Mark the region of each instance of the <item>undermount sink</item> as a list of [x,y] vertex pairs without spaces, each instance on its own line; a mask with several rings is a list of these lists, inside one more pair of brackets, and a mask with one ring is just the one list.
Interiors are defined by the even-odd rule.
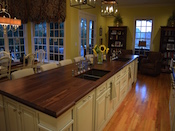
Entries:
[[111,71],[109,71],[96,69],[92,69],[88,71],[86,71],[86,72],[81,74],[77,76],[74,77],[76,77],[88,80],[96,81],[97,80],[105,75]]

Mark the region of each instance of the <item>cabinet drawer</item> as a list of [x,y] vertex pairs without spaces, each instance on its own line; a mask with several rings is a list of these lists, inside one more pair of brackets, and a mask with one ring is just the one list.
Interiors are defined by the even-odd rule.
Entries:
[[125,76],[123,75],[127,74],[127,72],[128,66],[124,67],[121,71],[121,76]]
[[107,87],[106,89],[106,82],[100,85],[100,86],[96,88],[96,98],[97,98],[106,91]]
[[121,76],[121,71],[119,71],[119,72],[115,74],[115,81],[116,81],[120,80]]
[[128,78],[127,80],[127,75],[124,75],[121,79],[121,86],[127,86]]
[[107,81],[107,89],[110,88],[111,88],[111,83],[113,86],[114,82],[114,77],[113,77],[108,80]]

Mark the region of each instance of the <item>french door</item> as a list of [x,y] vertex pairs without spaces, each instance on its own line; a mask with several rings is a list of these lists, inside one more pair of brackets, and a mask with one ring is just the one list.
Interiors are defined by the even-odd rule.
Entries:
[[93,51],[92,50],[96,42],[96,38],[95,40],[96,35],[95,31],[96,23],[96,17],[90,14],[84,13],[81,12],[79,16],[80,20],[79,39],[80,46],[79,55],[84,56],[87,54],[93,54]]

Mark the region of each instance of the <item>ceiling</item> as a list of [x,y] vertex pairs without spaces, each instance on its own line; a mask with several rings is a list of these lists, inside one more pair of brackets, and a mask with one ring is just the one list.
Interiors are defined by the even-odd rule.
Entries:
[[[174,4],[175,6],[175,0],[117,0],[118,4],[118,5],[123,6],[129,6],[144,5],[170,5]],[[97,0],[98,4],[100,4],[101,0]]]

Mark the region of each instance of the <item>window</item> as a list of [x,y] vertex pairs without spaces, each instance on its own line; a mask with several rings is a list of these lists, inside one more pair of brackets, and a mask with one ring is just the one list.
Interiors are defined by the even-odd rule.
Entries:
[[49,42],[50,56],[50,60],[58,61],[63,60],[64,56],[64,45],[63,47],[64,39],[64,25],[62,22],[58,27],[58,23],[50,23],[50,35]]
[[8,34],[9,51],[11,55],[12,58],[16,59],[20,59],[20,57],[22,57],[25,53],[25,46],[23,29],[23,25],[22,25],[15,31],[11,31],[13,30],[8,31],[8,32],[7,36]]
[[[5,49],[4,38],[3,33],[4,32],[0,31],[0,51],[4,51]],[[1,28],[1,24],[0,26]]]
[[151,42],[152,30],[152,20],[148,19],[150,20],[136,20],[136,24],[135,35],[135,50],[140,49],[139,45],[139,41],[146,41],[146,47],[144,47],[144,49],[149,51],[150,49]]
[[81,56],[85,56],[87,54],[93,54],[93,51],[92,50],[94,46],[95,40],[96,42],[95,37],[95,25],[96,17],[90,14],[85,14],[81,12],[80,15],[80,44],[81,42],[80,47],[80,54]]
[[[16,28],[18,29],[14,31],[12,30],[6,32],[8,33],[4,34],[0,29],[0,51],[4,50],[8,52],[10,52],[12,59],[19,59],[26,53],[25,40],[25,31],[24,26],[26,25],[22,25],[20,26],[18,27],[20,28]],[[0,26],[1,28],[1,24]]]
[[43,49],[46,53],[45,55],[46,57],[47,60],[47,52],[46,41],[47,33],[46,22],[38,24],[35,24],[35,32],[34,41],[35,51],[41,49]]
[[64,23],[59,23],[61,24],[55,23],[49,23],[43,22],[45,23],[35,24],[34,35],[34,47],[35,51],[40,49],[44,49],[46,53],[46,59],[52,61],[59,61],[64,59]]

